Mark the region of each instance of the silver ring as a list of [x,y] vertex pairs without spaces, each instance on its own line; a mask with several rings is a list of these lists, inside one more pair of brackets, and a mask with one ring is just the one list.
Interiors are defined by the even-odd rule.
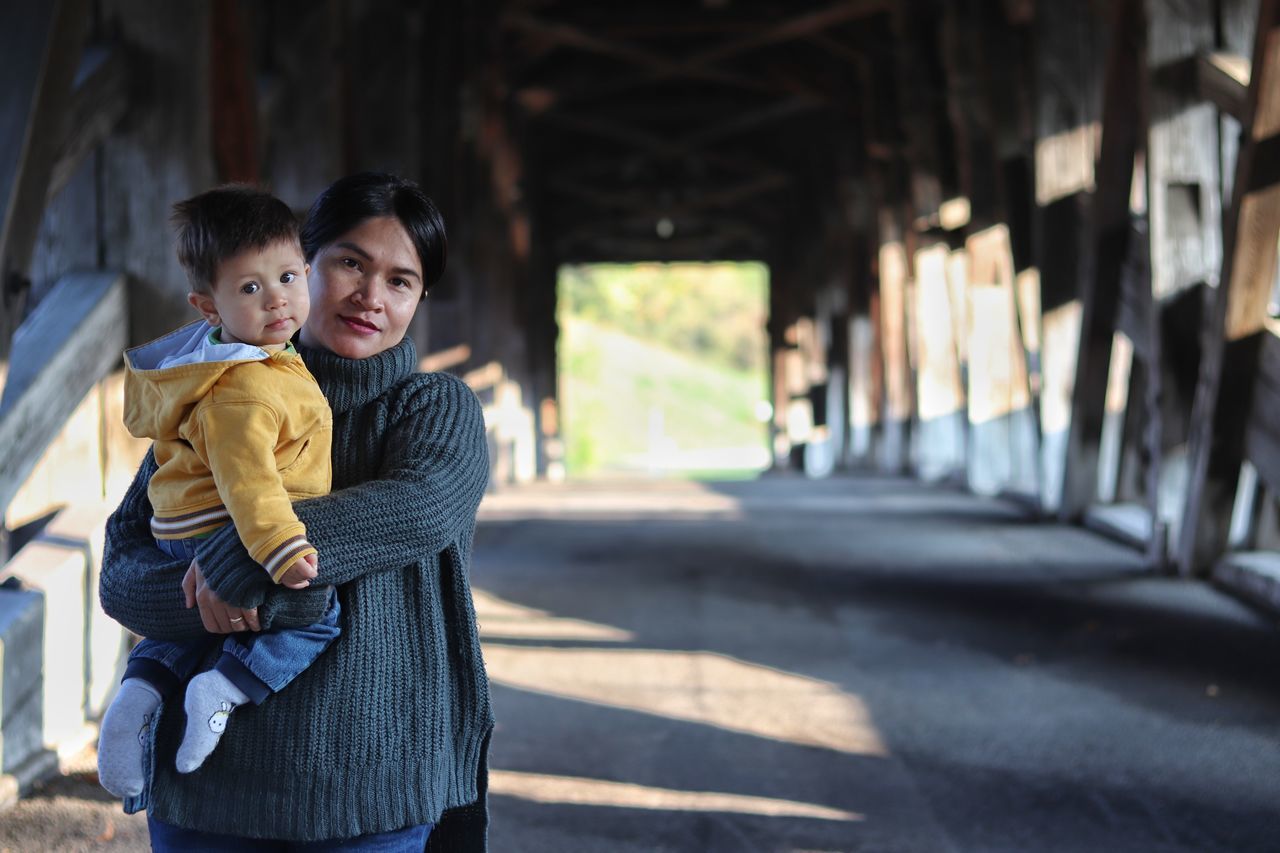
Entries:
[[243,621],[243,617],[232,617],[228,620],[231,622],[238,622]]

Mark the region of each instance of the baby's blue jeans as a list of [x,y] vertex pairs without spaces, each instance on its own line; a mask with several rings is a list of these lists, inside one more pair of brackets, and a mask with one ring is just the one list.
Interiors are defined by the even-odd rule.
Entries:
[[[284,687],[314,662],[339,634],[338,619],[340,610],[336,592],[331,592],[328,609],[321,621],[304,627],[230,634],[223,638],[213,635],[197,640],[180,642],[142,639],[131,652],[124,676],[141,678],[154,686],[166,700],[188,679],[201,668],[213,644],[220,641],[223,651],[213,666],[257,704]],[[161,550],[178,559],[194,559],[197,540],[156,540]]]

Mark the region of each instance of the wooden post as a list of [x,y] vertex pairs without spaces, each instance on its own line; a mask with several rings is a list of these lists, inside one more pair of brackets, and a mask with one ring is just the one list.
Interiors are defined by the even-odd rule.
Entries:
[[39,459],[42,452],[91,388],[116,367],[127,340],[125,277],[119,273],[70,274],[64,277],[33,313],[14,341],[14,354],[22,359],[16,363],[0,401],[0,447],[5,448],[0,458],[0,516]]
[[885,472],[900,473],[906,470],[911,427],[913,393],[908,353],[907,298],[909,271],[908,260],[901,223],[894,208],[883,208],[880,213],[879,280],[879,330],[884,372],[884,408],[882,421],[880,466]]
[[947,264],[950,252],[947,242],[938,235],[920,240],[922,245],[915,253],[915,305],[912,313],[917,331],[917,400],[919,443],[917,473],[926,479],[943,479],[962,471],[964,466],[966,424],[964,391],[961,384],[956,342],[954,338],[955,325],[947,275]]
[[1080,327],[1080,300],[1091,246],[1087,226],[1091,195],[1096,184],[1094,162],[1101,109],[1101,22],[1086,0],[1037,4],[1033,21],[1035,46],[1034,69],[1035,104],[1033,256],[1039,279],[1041,346],[1040,372],[1041,502],[1045,512],[1056,513],[1061,499]]
[[968,410],[970,423],[968,473],[970,487],[984,494],[1010,490],[1019,494],[1034,494],[1037,488],[1036,440],[1023,344],[1018,329],[1015,281],[1008,229],[998,224],[971,235],[965,244],[969,260],[969,339],[967,347],[969,362]]
[[1133,106],[1141,96],[1145,32],[1141,0],[1116,0],[1104,89],[1102,139],[1091,227],[1093,247],[1093,273],[1086,278],[1081,311],[1081,336],[1077,357],[1067,447],[1067,461],[1058,513],[1065,520],[1078,520],[1097,494],[1098,464],[1120,284],[1130,236],[1129,216],[1134,160],[1142,130]]
[[0,363],[8,357],[13,333],[22,319],[29,284],[29,267],[48,194],[48,188],[64,139],[66,114],[90,16],[89,0],[53,0],[47,3],[21,3],[6,11],[4,27],[0,28],[0,51],[5,57],[5,109],[0,117],[0,232]]
[[214,0],[210,18],[211,56],[215,58],[210,70],[213,151],[219,181],[257,183],[260,178],[259,139],[257,129],[258,101],[256,88],[252,80],[256,75],[250,58],[249,39],[237,0]]
[[1267,305],[1275,277],[1277,233],[1280,229],[1280,185],[1275,181],[1271,150],[1280,133],[1280,4],[1277,0],[1260,0],[1249,87],[1229,211],[1223,222],[1222,271],[1204,327],[1200,374],[1193,409],[1190,443],[1190,477],[1175,558],[1179,571],[1187,575],[1206,571],[1226,548],[1254,388],[1259,376],[1259,353],[1268,334]]

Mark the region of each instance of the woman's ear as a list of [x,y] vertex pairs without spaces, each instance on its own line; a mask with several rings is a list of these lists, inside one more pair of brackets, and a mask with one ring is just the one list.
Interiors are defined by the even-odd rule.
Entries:
[[188,301],[204,318],[211,326],[220,326],[220,318],[214,301],[210,295],[196,292],[189,292]]

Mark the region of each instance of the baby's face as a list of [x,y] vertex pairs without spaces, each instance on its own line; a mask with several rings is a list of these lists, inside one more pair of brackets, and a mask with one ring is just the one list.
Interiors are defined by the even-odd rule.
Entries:
[[213,287],[212,299],[221,329],[220,339],[226,343],[238,342],[260,346],[281,345],[288,341],[307,319],[310,307],[307,277],[309,270],[299,246],[294,242],[280,241],[261,249],[249,249],[224,260],[219,266]]

